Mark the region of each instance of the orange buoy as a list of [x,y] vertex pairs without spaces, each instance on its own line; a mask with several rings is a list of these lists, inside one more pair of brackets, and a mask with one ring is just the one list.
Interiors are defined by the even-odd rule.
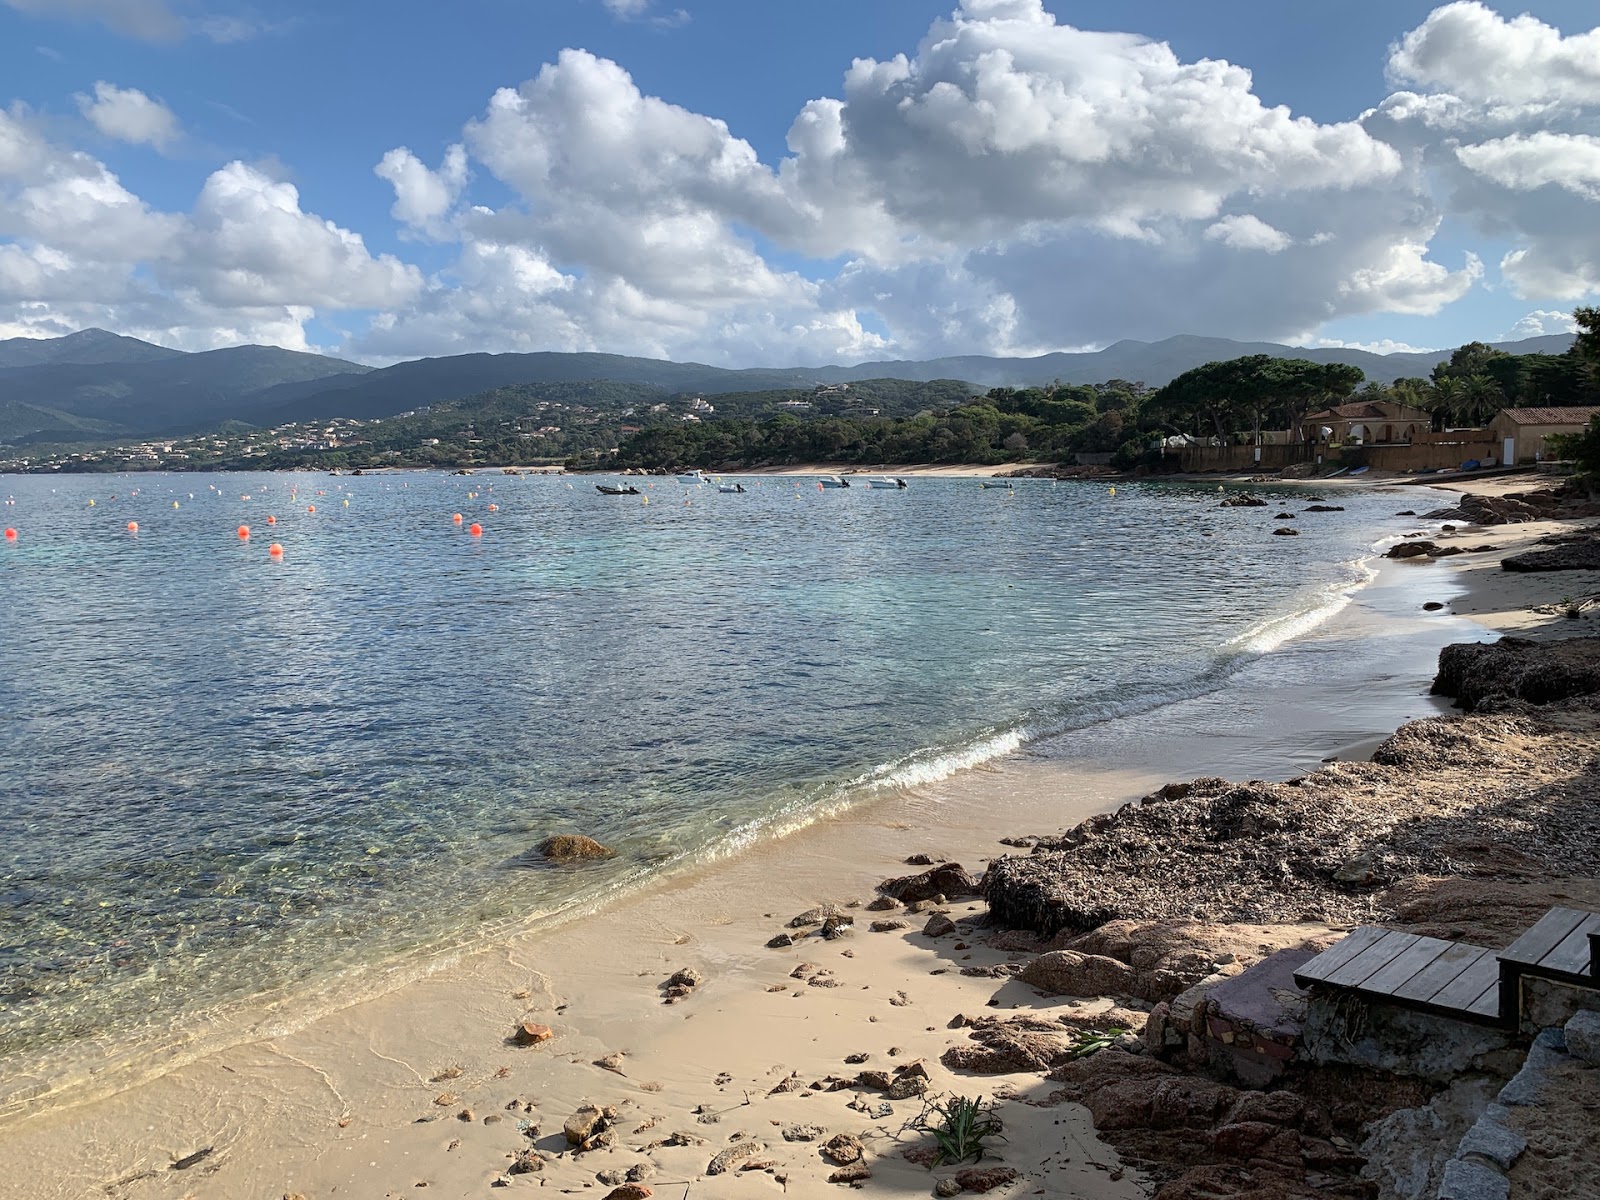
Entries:
[[135,521],[129,521],[127,524],[127,530],[132,533],[137,533],[139,529],[139,524]]
[[315,505],[308,505],[307,510],[308,513],[313,514],[317,511]]
[[272,543],[269,547],[268,553],[271,558],[281,558],[283,555],[283,547],[277,543]]
[[452,518],[453,523],[460,525],[463,523],[464,517],[459,513],[455,513]]
[[248,540],[250,536],[250,530],[248,526],[242,525],[238,527],[237,536],[242,540]]
[[490,504],[488,507],[488,511],[493,512],[499,512],[498,505],[494,504]]
[[269,515],[266,520],[266,523],[270,526],[277,524],[277,518],[273,515]]
[[4,536],[7,541],[16,541],[18,536],[16,528],[7,527],[4,532]]
[[469,528],[468,532],[473,537],[481,537],[483,534],[483,529],[480,524],[474,523]]

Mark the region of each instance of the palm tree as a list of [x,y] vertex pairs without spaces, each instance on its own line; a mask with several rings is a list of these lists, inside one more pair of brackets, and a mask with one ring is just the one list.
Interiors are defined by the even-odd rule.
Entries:
[[1471,377],[1464,386],[1463,395],[1465,415],[1473,426],[1485,425],[1504,404],[1504,395],[1497,383],[1487,375],[1478,374]]
[[1429,401],[1426,406],[1443,426],[1447,427],[1453,423],[1463,399],[1464,388],[1460,380],[1452,376],[1444,376],[1431,384]]

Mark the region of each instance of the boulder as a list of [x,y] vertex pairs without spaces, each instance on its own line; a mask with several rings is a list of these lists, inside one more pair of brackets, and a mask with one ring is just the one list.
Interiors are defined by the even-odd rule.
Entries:
[[947,915],[935,913],[931,916],[923,928],[923,934],[931,938],[943,937],[956,932],[955,924]]
[[1018,1178],[1018,1172],[1013,1168],[1002,1166],[984,1168],[974,1167],[958,1171],[953,1177],[963,1191],[980,1194],[985,1193],[1010,1184]]
[[1575,1015],[1567,1021],[1564,1030],[1567,1052],[1593,1066],[1600,1066],[1600,1012],[1586,1010]]
[[714,1157],[708,1165],[705,1174],[716,1175],[728,1172],[764,1150],[765,1146],[761,1142],[751,1141],[741,1141],[722,1151]]
[[1249,493],[1241,493],[1226,499],[1220,503],[1219,507],[1265,507],[1267,503],[1264,499],[1259,498]]
[[649,1200],[653,1195],[653,1190],[641,1183],[625,1183],[615,1188],[606,1195],[605,1200]]
[[831,1183],[855,1184],[871,1178],[871,1171],[864,1161],[857,1161],[830,1173],[827,1180]]
[[1026,966],[1020,976],[1020,980],[1051,994],[1084,997],[1131,995],[1135,989],[1135,970],[1126,963],[1100,955],[1061,950],[1043,954]]
[[907,928],[907,922],[895,919],[879,919],[871,922],[869,928],[871,932],[892,932]]
[[856,1135],[847,1132],[836,1135],[823,1144],[821,1148],[824,1155],[839,1165],[847,1165],[863,1160],[865,1151],[863,1144]]
[[529,1021],[519,1022],[512,1033],[512,1039],[516,1044],[526,1046],[536,1045],[551,1039],[554,1035],[553,1030],[545,1025]]
[[598,841],[583,835],[558,835],[546,839],[536,847],[538,853],[551,862],[560,865],[607,859],[615,856],[615,852]]
[[1344,506],[1339,506],[1323,504],[1312,504],[1305,509],[1305,512],[1311,513],[1334,512],[1340,512],[1345,511]]
[[1275,536],[1299,536],[1299,531],[1293,527],[1287,526],[1279,526],[1272,531]]
[[1495,712],[1514,700],[1537,706],[1600,692],[1600,638],[1582,637],[1540,642],[1518,637],[1504,637],[1496,643],[1464,643],[1447,646],[1440,652],[1439,669],[1431,689],[1434,694],[1454,697],[1461,709]]
[[1439,548],[1432,541],[1420,540],[1400,542],[1392,547],[1387,551],[1385,557],[1391,559],[1404,559],[1424,557],[1434,554]]
[[766,943],[766,948],[783,948],[792,946],[794,942],[793,936],[781,932],[772,938]]
[[905,904],[932,899],[937,896],[955,897],[971,896],[977,892],[977,884],[959,863],[944,863],[918,875],[889,879],[878,885],[879,891]]

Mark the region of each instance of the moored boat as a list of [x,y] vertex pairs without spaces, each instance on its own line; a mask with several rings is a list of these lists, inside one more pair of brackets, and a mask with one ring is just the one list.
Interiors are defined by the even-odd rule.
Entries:
[[718,488],[719,493],[735,493],[740,494],[745,493],[746,489],[740,484],[720,484]]
[[687,472],[679,473],[677,479],[681,482],[688,484],[700,484],[706,482],[707,478],[704,472],[698,469]]
[[640,494],[638,489],[631,485],[613,486],[598,484],[596,486],[598,492],[603,495],[617,496],[622,495],[635,495]]
[[867,480],[868,489],[906,489],[908,485],[906,479],[895,477],[875,477]]
[[851,485],[848,479],[838,476],[828,476],[819,479],[819,487],[824,488],[849,488]]
[[1009,491],[1014,490],[1010,480],[985,480],[980,482],[980,487],[985,490],[1005,490]]

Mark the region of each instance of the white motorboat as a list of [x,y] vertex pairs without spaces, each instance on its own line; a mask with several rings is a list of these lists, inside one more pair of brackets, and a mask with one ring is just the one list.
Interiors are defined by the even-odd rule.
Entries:
[[984,480],[980,485],[983,490],[1005,490],[1009,491],[1014,490],[1012,483],[1008,480]]
[[703,471],[696,469],[695,470],[678,474],[677,478],[681,483],[698,485],[707,481],[707,477]]
[[907,480],[900,478],[882,477],[868,478],[867,485],[869,489],[904,489],[908,487]]
[[827,489],[838,488],[848,488],[851,486],[850,481],[839,476],[822,477],[819,481],[819,487]]

